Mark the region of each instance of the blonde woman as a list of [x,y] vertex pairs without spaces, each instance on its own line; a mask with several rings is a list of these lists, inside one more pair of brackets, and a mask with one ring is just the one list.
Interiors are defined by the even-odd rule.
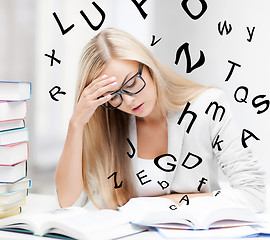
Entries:
[[[264,174],[259,164],[253,157],[249,149],[242,146],[240,135],[234,125],[229,107],[224,92],[216,88],[209,88],[185,79],[160,62],[147,48],[126,32],[111,28],[102,31],[85,46],[81,58],[75,108],[69,124],[65,145],[55,173],[55,180],[60,206],[83,205],[89,199],[99,208],[115,208],[124,204],[132,197],[141,196],[160,196],[169,198],[178,203],[184,197],[189,198],[201,196],[215,196],[229,198],[246,205],[258,212],[264,209]],[[223,171],[232,189],[219,191],[218,168]]]

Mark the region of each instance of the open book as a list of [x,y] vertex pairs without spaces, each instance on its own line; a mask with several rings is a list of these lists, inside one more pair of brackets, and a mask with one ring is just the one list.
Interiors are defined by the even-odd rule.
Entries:
[[70,207],[68,208],[56,209],[56,210],[44,213],[27,215],[22,214],[17,216],[11,217],[1,220],[0,225],[0,230],[21,232],[22,233],[31,233],[38,236],[42,236],[60,238],[89,239],[97,239],[101,240],[118,238],[138,233],[147,230],[130,224],[126,218],[121,215],[118,211],[106,209],[89,212],[88,210],[78,207]]
[[125,215],[130,217],[131,223],[138,225],[157,227],[181,229],[205,229],[223,227],[241,226],[257,224],[259,221],[256,216],[256,214],[249,209],[235,203],[212,197],[201,197],[190,199],[188,206],[185,201],[181,206],[177,206],[174,202],[166,198],[156,197],[140,197],[129,200],[124,206],[117,208]]

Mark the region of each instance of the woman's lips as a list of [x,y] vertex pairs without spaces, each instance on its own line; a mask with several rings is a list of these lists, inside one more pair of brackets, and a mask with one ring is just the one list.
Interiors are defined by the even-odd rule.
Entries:
[[137,107],[132,109],[132,111],[137,112],[141,111],[143,108],[144,103],[143,105],[143,103],[141,104]]

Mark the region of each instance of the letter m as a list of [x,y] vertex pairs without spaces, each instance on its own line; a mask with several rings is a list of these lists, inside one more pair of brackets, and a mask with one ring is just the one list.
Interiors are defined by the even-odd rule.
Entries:
[[222,112],[220,115],[220,117],[219,121],[221,121],[225,113],[225,108],[223,106],[219,105],[218,104],[215,100],[214,102],[211,102],[205,112],[207,115],[209,111],[212,106],[216,107],[215,108],[213,116],[212,120],[213,119],[215,122],[216,116],[219,110],[223,111]]

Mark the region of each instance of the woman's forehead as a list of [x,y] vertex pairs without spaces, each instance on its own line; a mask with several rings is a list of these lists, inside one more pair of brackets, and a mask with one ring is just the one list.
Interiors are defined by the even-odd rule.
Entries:
[[108,63],[104,70],[103,70],[101,74],[106,74],[109,76],[122,77],[126,77],[127,74],[137,72],[138,70],[139,63],[137,61],[131,60],[113,59],[111,59]]

